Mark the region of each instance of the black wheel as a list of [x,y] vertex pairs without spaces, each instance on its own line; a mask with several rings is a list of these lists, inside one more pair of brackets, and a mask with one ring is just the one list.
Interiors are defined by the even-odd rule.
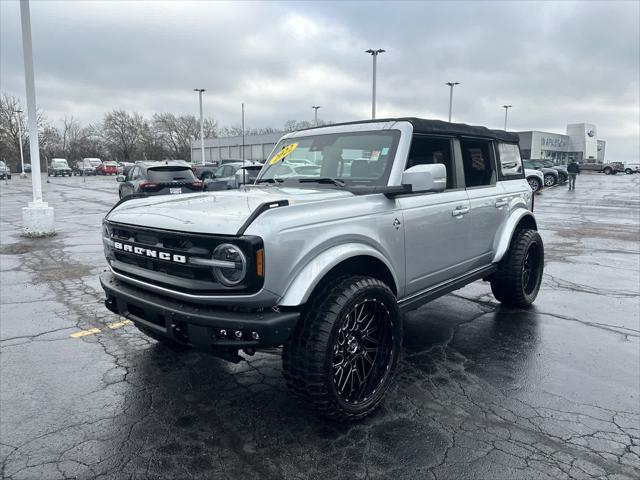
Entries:
[[544,183],[546,187],[550,187],[556,184],[556,180],[553,174],[547,174],[545,175],[544,176]]
[[613,172],[614,171],[610,168],[608,167],[603,170],[603,172],[607,175],[611,175]]
[[627,174],[628,175],[633,173],[633,170],[629,169],[631,168],[626,168],[625,170],[625,174]]
[[542,183],[539,179],[534,177],[531,177],[527,179],[527,180],[533,192],[536,192],[542,188]]
[[534,301],[538,294],[543,274],[544,262],[544,248],[542,240],[538,232],[534,230],[520,229],[514,233],[509,250],[498,266],[498,271],[490,278],[492,292],[497,300],[508,306],[521,307],[529,306]]
[[566,174],[563,173],[565,172],[559,172],[558,176],[558,180],[560,184],[562,184],[566,182],[568,178]]
[[376,279],[360,276],[348,276],[331,281],[307,304],[300,321],[283,351],[283,371],[288,386],[308,403],[312,404],[322,415],[334,420],[357,421],[372,413],[379,405],[393,378],[400,354],[402,342],[402,326],[395,296],[386,284]]
[[167,346],[174,350],[188,350],[191,348],[189,346],[175,341],[168,338],[156,332],[150,328],[149,328],[133,323],[140,332],[162,344]]

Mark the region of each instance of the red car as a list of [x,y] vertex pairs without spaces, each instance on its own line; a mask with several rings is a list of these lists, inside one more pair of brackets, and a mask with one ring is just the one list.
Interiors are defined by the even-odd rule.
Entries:
[[117,175],[117,163],[115,162],[103,162],[96,168],[97,174],[102,175]]

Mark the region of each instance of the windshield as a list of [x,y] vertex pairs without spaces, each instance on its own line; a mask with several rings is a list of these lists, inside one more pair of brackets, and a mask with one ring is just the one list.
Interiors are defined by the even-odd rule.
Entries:
[[147,172],[148,181],[157,182],[188,181],[195,181],[196,179],[192,171],[189,167],[175,166],[168,166],[164,167],[157,167],[149,168]]
[[53,160],[52,162],[52,166],[57,167],[68,167],[66,160]]
[[394,130],[385,130],[382,131],[338,133],[286,139],[280,142],[274,150],[263,169],[258,182],[269,181],[322,182],[322,179],[336,179],[342,181],[345,186],[358,185],[370,186],[379,185],[386,185],[401,132]]
[[117,163],[115,162],[104,162],[104,165],[107,166],[112,167],[117,166]]
[[91,159],[87,161],[93,166],[99,166],[102,162],[98,159]]

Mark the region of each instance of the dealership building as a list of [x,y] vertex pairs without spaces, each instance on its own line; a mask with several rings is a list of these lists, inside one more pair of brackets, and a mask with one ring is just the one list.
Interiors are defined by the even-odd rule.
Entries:
[[[242,159],[244,149],[244,159],[262,162],[265,162],[278,141],[285,132],[277,132],[268,134],[256,135],[249,135],[244,137],[244,144],[242,136],[224,137],[218,138],[204,139],[204,154],[205,162],[218,162],[221,160],[238,159]],[[191,152],[192,162],[197,163],[202,161],[201,145],[200,140],[191,141]]]
[[578,123],[576,124],[568,124],[566,128],[566,134],[561,134],[538,131],[528,131],[518,132],[522,158],[534,160],[550,160],[557,164],[566,164],[574,160],[580,163],[589,163],[593,162],[604,163],[606,141],[598,139],[596,124]]

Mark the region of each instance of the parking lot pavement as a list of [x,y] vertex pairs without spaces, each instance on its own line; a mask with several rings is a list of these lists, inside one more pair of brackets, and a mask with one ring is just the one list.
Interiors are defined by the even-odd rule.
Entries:
[[640,250],[640,176],[580,175],[574,192],[563,186],[546,190],[536,198],[536,212],[546,248],[546,269],[542,291],[533,309],[517,310],[502,308],[494,301],[487,283],[478,282],[421,308],[406,318],[404,358],[396,382],[379,412],[353,427],[324,421],[289,395],[282,380],[279,351],[259,353],[237,366],[201,353],[171,350],[150,340],[104,308],[97,276],[104,268],[99,222],[117,198],[114,178],[58,178],[44,185],[45,198],[55,209],[58,235],[44,239],[20,238],[21,208],[30,198],[30,182],[18,179],[0,183],[1,228],[0,233],[0,454],[3,479],[102,478],[106,479],[257,478],[535,479],[582,478],[631,479],[640,477]]

